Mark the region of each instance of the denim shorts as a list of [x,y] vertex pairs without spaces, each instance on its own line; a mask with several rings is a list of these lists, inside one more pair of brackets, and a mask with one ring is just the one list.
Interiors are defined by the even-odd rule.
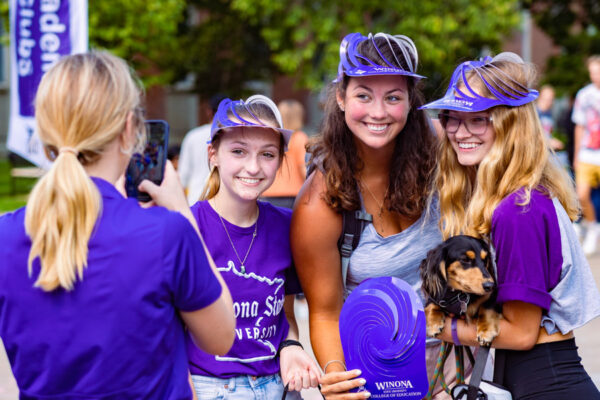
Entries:
[[[225,379],[196,375],[192,375],[193,386],[199,400],[211,400],[215,399],[236,400],[278,400],[282,399],[284,387],[281,378],[277,373],[273,375],[263,376],[257,377],[246,375]],[[300,392],[288,392],[286,399],[291,400],[301,400]]]

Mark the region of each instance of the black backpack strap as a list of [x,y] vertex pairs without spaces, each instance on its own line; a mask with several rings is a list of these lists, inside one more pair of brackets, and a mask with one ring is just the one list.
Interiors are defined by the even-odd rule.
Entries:
[[361,234],[367,223],[372,223],[373,217],[366,212],[361,210],[352,210],[354,211],[342,210],[342,220],[343,224],[342,228],[342,232],[338,241],[338,247],[341,258],[341,271],[344,290],[346,286],[347,273],[349,265],[350,257],[352,253],[359,243]]
[[475,362],[469,384],[468,392],[467,396],[467,400],[478,400],[478,391],[486,364],[490,347],[482,347],[478,349]]

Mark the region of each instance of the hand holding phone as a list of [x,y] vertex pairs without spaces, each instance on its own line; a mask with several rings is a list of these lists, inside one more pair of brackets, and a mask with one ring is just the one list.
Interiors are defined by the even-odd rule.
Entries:
[[126,172],[126,183],[125,185],[128,198],[135,197],[138,201],[147,202],[152,198],[146,193],[138,190],[139,184],[145,179],[149,180],[159,186],[164,178],[165,165],[167,158],[167,152],[169,132],[169,126],[167,122],[162,120],[149,120],[145,122],[146,127],[147,139],[145,150],[142,154],[138,153],[133,154]]

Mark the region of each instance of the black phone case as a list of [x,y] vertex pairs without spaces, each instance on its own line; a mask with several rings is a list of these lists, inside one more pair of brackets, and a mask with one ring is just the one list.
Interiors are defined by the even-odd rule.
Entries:
[[[158,185],[162,183],[167,156],[168,141],[169,135],[169,126],[167,122],[162,120],[146,120],[147,140],[146,147],[143,154],[135,153],[131,159],[126,174],[126,187],[127,197],[134,198],[141,202],[147,202],[152,199],[147,193],[136,190],[142,180],[148,179]],[[155,129],[161,129],[161,132],[155,132]]]

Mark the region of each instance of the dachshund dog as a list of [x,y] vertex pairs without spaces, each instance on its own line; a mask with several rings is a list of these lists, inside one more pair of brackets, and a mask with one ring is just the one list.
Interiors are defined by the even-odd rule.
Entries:
[[420,273],[422,281],[422,289],[427,300],[425,310],[427,325],[427,336],[436,337],[443,330],[445,315],[466,316],[468,321],[477,316],[477,340],[481,346],[490,346],[493,340],[499,334],[499,322],[502,317],[500,306],[496,304],[497,291],[495,274],[488,245],[482,240],[471,236],[459,235],[450,238],[428,252],[427,257],[420,263]]

